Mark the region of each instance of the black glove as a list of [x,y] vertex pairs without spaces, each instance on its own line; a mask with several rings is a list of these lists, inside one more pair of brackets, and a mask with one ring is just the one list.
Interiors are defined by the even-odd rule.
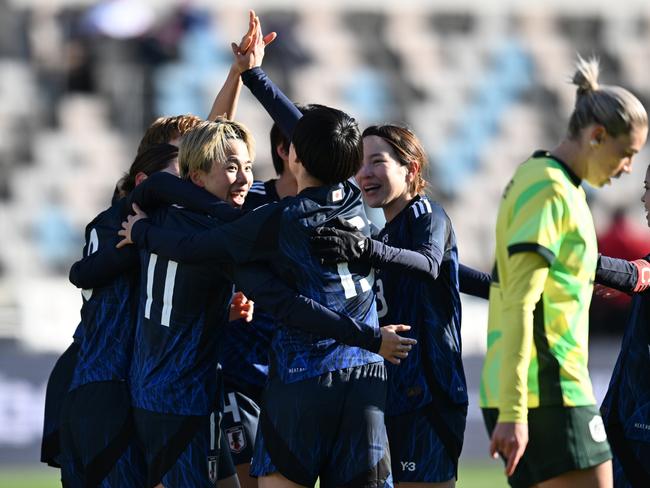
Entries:
[[369,251],[370,239],[364,235],[354,226],[350,224],[345,220],[339,217],[335,225],[338,227],[320,227],[314,230],[314,234],[310,239],[310,245],[315,255],[319,257],[322,264],[335,264],[343,262],[350,262],[366,258]]

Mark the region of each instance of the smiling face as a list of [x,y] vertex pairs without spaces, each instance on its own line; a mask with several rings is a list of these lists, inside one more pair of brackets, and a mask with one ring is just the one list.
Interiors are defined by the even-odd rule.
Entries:
[[400,163],[390,145],[381,137],[374,135],[363,137],[363,164],[355,177],[361,189],[365,201],[371,208],[382,208],[389,221],[402,210],[415,195],[410,189],[415,173],[413,167],[416,163],[405,165]]
[[194,183],[204,188],[212,194],[225,201],[235,207],[240,207],[244,204],[245,198],[253,182],[252,165],[246,144],[240,139],[230,139],[227,146],[225,162],[213,161],[210,171],[196,170],[192,172],[191,177]]
[[597,187],[601,187],[611,182],[611,178],[616,178],[623,174],[631,172],[633,158],[641,149],[645,143],[647,138],[648,127],[634,127],[629,134],[622,134],[617,137],[608,136],[604,130],[601,135],[595,136],[593,140],[603,139],[600,143],[595,146],[589,160],[587,171],[585,178],[590,184]]

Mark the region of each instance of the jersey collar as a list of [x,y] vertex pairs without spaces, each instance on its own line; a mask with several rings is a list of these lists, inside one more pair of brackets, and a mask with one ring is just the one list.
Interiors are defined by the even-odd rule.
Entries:
[[533,153],[533,158],[548,158],[553,160],[558,163],[575,186],[578,187],[580,186],[582,181],[569,167],[564,161],[557,157],[553,155],[548,151],[544,150],[538,150]]

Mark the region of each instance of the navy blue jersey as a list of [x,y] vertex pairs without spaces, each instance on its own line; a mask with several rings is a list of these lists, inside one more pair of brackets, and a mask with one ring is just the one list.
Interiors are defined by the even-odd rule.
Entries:
[[258,180],[254,181],[247,195],[243,208],[245,210],[253,210],[268,203],[280,201],[280,198],[277,192],[275,184],[277,180],[273,179],[265,181]]
[[[619,354],[601,410],[613,453],[616,459],[623,467],[626,477],[632,480],[643,471],[644,463],[650,453],[650,377],[647,373],[650,369],[650,291],[634,294],[632,306]],[[628,261],[602,256],[597,275],[598,281],[621,290],[631,292],[637,284],[637,276],[635,266]]]
[[[84,258],[73,265],[70,274],[71,281],[76,285],[87,286],[82,292],[83,300],[81,311],[81,321],[74,338],[80,343],[78,358],[70,388],[71,390],[90,382],[117,380],[123,380],[127,378],[133,342],[134,324],[133,320],[137,304],[138,254],[136,248],[115,250],[116,243],[121,239],[117,233],[126,214],[126,201],[123,199],[116,202],[87,225],[85,232],[86,242],[83,252]],[[99,256],[112,267],[96,265],[96,260]],[[100,285],[93,288],[87,288],[92,282]]]
[[[230,251],[237,262],[266,259],[274,271],[286,281],[292,284],[299,292],[329,308],[370,324],[377,323],[376,311],[372,289],[373,271],[366,265],[349,266],[344,263],[334,266],[323,266],[310,252],[309,239],[313,228],[329,224],[340,216],[351,222],[368,236],[369,224],[364,212],[359,190],[347,182],[331,187],[317,187],[305,189],[298,196],[286,198],[274,206],[266,206],[237,221],[231,235],[242,241]],[[315,336],[293,328],[280,327],[274,335],[272,343],[271,374],[277,374],[285,382],[293,382],[317,376],[326,372],[381,361],[381,357],[360,348],[346,346],[332,339]]]
[[449,218],[441,207],[427,198],[416,196],[405,209],[386,225],[379,235],[379,239],[388,246],[413,250],[425,255],[429,261],[436,263],[437,276],[435,280],[426,274],[413,272],[405,273],[402,268],[395,266],[382,266],[377,275],[376,284],[378,313],[381,325],[400,323],[408,324],[413,328],[403,335],[419,340],[407,358],[398,366],[388,364],[389,382],[386,415],[397,415],[413,411],[431,402],[434,395],[441,391],[454,405],[467,403],[466,383],[461,358],[461,341],[460,332],[461,310],[458,285],[458,263],[455,237]]
[[[350,323],[340,318],[341,327],[330,326],[322,327],[310,318],[305,317],[303,325],[282,322],[273,339],[271,363],[271,374],[277,374],[287,383],[319,375],[325,372],[380,361],[381,357],[368,351],[379,349],[380,337],[372,288],[373,272],[368,264],[341,264],[337,266],[323,265],[310,252],[309,239],[315,227],[331,225],[339,217],[344,218],[360,229],[365,235],[369,235],[369,223],[365,215],[358,188],[347,182],[333,186],[308,188],[295,197],[288,197],[277,203],[263,206],[232,223],[213,231],[186,235],[165,231],[146,222],[139,222],[133,227],[132,234],[134,241],[147,248],[180,260],[207,259],[219,259],[239,263],[258,261],[267,262],[274,273],[304,296],[352,319]],[[368,350],[347,346],[337,340],[324,337],[339,337],[347,343],[368,344]],[[317,335],[304,329],[323,331]],[[293,316],[293,322],[300,321],[299,317]]]
[[[261,307],[256,307],[253,319],[249,324],[239,320],[225,325],[223,336],[219,343],[219,352],[218,357],[223,369],[223,374],[227,382],[242,391],[254,396],[266,384],[269,366],[269,354],[273,333],[275,329],[275,319]],[[275,179],[264,181],[254,181],[243,205],[244,210],[252,210],[268,203],[276,202],[280,200],[275,187]]]
[[[130,374],[130,385],[134,406],[156,412],[181,415],[208,415],[213,408],[216,400],[217,339],[220,328],[227,320],[228,304],[232,294],[232,284],[221,271],[224,266],[206,262],[199,264],[181,264],[142,249],[140,254],[141,274],[140,298],[133,358]],[[187,231],[210,229],[222,223],[218,218],[195,213],[177,206],[172,206],[157,211],[151,220],[162,226]]]

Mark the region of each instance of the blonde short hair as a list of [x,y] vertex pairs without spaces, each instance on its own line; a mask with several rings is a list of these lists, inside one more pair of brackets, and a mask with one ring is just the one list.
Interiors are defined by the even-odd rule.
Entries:
[[220,117],[213,121],[204,121],[189,131],[182,137],[179,150],[179,166],[181,178],[189,178],[191,171],[200,170],[209,173],[215,160],[224,165],[228,156],[227,152],[229,140],[242,140],[247,147],[251,161],[255,158],[255,143],[252,134],[243,124]]
[[578,56],[575,73],[571,81],[577,86],[577,97],[575,107],[569,122],[569,137],[576,138],[581,130],[593,123],[602,125],[609,134],[614,137],[624,134],[629,134],[634,127],[647,127],[648,121],[646,110],[638,99],[629,91],[619,86],[599,85],[598,81],[599,71],[599,62],[597,58],[584,59]]

